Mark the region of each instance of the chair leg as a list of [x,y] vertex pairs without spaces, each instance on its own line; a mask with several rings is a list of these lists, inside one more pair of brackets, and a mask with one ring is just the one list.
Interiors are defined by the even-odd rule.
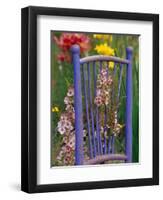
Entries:
[[82,101],[81,83],[80,64],[80,47],[77,45],[73,45],[71,49],[72,54],[72,58],[74,69],[74,98],[75,116],[75,165],[82,165],[83,163],[84,158],[83,145],[83,126]]
[[127,64],[126,87],[126,119],[126,125],[125,146],[126,154],[127,158],[126,162],[132,162],[132,55],[133,51],[131,47],[128,47],[126,50],[127,58],[130,62],[131,63]]

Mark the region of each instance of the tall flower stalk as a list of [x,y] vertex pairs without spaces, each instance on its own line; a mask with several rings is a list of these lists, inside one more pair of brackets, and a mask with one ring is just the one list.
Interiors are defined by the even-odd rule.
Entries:
[[104,119],[104,107],[107,111],[108,119],[108,121],[100,121],[102,122],[101,126],[101,130],[108,129],[110,133],[115,135],[115,136],[119,134],[124,125],[119,124],[118,121],[117,108],[118,110],[118,103],[114,101],[113,94],[113,90],[115,86],[113,77],[112,75],[108,75],[108,69],[104,68],[103,68],[98,76],[97,83],[97,89],[96,96],[94,100],[94,102],[97,106],[101,112],[100,111],[101,116],[102,114],[101,119]]

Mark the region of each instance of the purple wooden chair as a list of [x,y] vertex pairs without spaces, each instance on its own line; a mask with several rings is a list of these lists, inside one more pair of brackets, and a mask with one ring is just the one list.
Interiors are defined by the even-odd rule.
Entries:
[[[98,164],[103,163],[107,161],[114,160],[119,160],[125,162],[132,162],[132,48],[130,47],[126,48],[126,59],[120,59],[122,58],[100,55],[96,55],[80,58],[80,47],[76,44],[71,47],[73,67],[74,67],[74,96],[75,118],[75,165],[94,164]],[[123,68],[126,67],[126,100],[125,123],[125,148],[124,153],[118,153],[114,151],[115,141],[114,135],[110,135],[108,140],[104,139],[104,141],[101,140],[99,128],[98,107],[94,105],[93,99],[95,96],[96,91],[97,71],[97,63],[99,63],[98,71],[104,62],[107,63],[114,62],[114,71],[116,71],[116,68],[119,67],[120,74],[118,84],[118,92],[117,96],[119,96],[120,92],[122,73]],[[84,123],[83,122],[83,111],[85,105],[86,118],[87,120],[87,127],[89,146],[89,159],[87,160],[84,159],[83,132]],[[92,91],[92,89],[92,85],[94,87]],[[96,134],[94,133],[96,128]],[[87,81],[87,86],[86,83],[86,79]],[[92,84],[93,80],[94,84]],[[83,105],[83,101],[85,102]],[[87,73],[83,72],[86,71]]]

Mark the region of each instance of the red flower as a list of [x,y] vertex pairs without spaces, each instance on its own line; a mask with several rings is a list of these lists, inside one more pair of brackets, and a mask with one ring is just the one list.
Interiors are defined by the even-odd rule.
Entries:
[[90,48],[90,39],[87,35],[80,33],[62,33],[60,37],[58,39],[55,35],[54,37],[54,41],[59,47],[62,51],[68,51],[73,44],[77,44],[81,47],[80,48],[81,53],[82,53],[89,50]]
[[57,55],[57,60],[61,61],[62,62],[66,62],[64,61],[70,62],[71,59],[69,54],[62,52]]

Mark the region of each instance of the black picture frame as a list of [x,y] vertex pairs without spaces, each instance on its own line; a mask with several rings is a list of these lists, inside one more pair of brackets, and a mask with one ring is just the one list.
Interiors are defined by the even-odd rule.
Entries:
[[[72,190],[95,189],[105,188],[126,187],[134,186],[157,185],[159,184],[159,14],[132,13],[94,10],[71,9],[61,8],[39,7],[30,6],[22,9],[21,14],[21,78],[22,76],[21,85],[21,155],[21,190],[29,193],[46,192],[63,191]],[[114,19],[149,21],[153,23],[153,177],[151,178],[132,179],[124,180],[104,181],[73,183],[56,184],[38,185],[37,182],[37,15],[48,15],[79,17]]]

